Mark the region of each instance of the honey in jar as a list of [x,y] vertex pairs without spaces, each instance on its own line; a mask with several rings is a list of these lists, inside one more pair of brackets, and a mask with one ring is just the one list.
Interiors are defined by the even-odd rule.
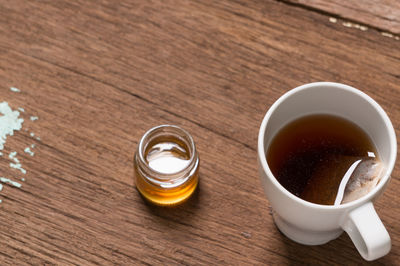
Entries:
[[179,127],[171,125],[162,125],[153,128],[146,132],[140,141],[134,157],[134,171],[136,187],[145,199],[157,205],[168,206],[172,206],[181,203],[190,197],[197,187],[198,181],[198,177],[199,159],[193,139],[188,132]]

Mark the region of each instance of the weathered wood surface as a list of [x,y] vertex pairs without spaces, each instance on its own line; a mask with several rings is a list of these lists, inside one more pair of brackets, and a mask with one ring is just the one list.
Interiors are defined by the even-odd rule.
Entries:
[[[364,263],[346,234],[323,246],[310,247],[297,244],[282,236],[274,225],[269,212],[269,204],[262,191],[257,172],[256,143],[259,125],[269,106],[284,92],[298,85],[314,81],[334,81],[348,84],[361,89],[377,100],[388,113],[398,134],[400,126],[400,42],[394,38],[387,38],[378,31],[343,27],[341,21],[331,23],[328,15],[273,1],[16,1],[0,1],[0,81],[1,101],[7,101],[12,108],[24,107],[24,129],[7,139],[4,154],[0,159],[1,175],[16,180],[25,177],[20,189],[6,185],[0,193],[0,265],[49,264],[81,265],[100,264],[229,264],[360,264]],[[139,139],[147,129],[163,123],[177,124],[192,132],[202,160],[200,187],[192,199],[182,206],[171,210],[147,205],[134,188],[133,179],[132,157]],[[375,206],[392,238],[392,252],[374,264],[397,264],[400,259],[400,219],[399,212],[400,169],[397,163],[390,185]],[[17,151],[27,175],[9,167],[9,151]],[[35,142],[35,156],[26,155],[22,149]],[[10,92],[10,86],[20,88],[20,93]],[[31,122],[29,115],[37,115],[39,120]],[[30,131],[41,137],[39,141],[31,137]]]
[[283,2],[292,3],[307,9],[317,11],[315,12],[322,11],[338,16],[362,23],[388,33],[400,34],[400,1],[392,0],[367,0],[357,1],[335,0],[282,0]]

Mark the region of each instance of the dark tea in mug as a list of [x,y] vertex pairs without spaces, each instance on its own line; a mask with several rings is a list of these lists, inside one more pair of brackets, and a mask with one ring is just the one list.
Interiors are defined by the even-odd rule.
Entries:
[[266,155],[268,164],[274,176],[284,188],[293,194],[309,202],[327,205],[338,205],[355,200],[365,195],[377,185],[384,170],[384,166],[380,160],[374,144],[366,133],[358,126],[349,120],[331,115],[318,114],[301,117],[286,125],[276,134],[268,148]]

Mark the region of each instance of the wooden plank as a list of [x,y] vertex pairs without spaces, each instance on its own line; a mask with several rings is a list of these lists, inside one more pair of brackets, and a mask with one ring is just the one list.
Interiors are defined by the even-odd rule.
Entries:
[[[398,40],[385,38],[376,30],[363,31],[330,22],[328,16],[273,1],[171,1],[159,2],[125,1],[117,5],[112,1],[45,2],[3,1],[0,10],[0,87],[3,97],[13,108],[24,107],[27,131],[23,130],[7,141],[5,154],[17,149],[28,172],[21,190],[6,186],[0,193],[2,199],[0,221],[0,260],[1,264],[177,264],[259,264],[304,263],[363,264],[362,260],[346,235],[323,246],[309,247],[296,244],[280,234],[272,223],[268,202],[264,196],[257,176],[256,141],[259,124],[268,107],[285,91],[303,83],[320,80],[338,81],[360,88],[376,99],[389,114],[398,133],[400,126],[400,104]],[[194,135],[202,160],[200,189],[188,203],[175,209],[156,208],[145,203],[133,187],[132,155],[141,136],[148,128],[163,123],[180,124]],[[400,233],[398,195],[400,169],[396,166],[391,184],[376,204],[376,208],[392,237],[393,248],[390,254],[375,263],[380,264],[395,264],[400,256]],[[18,178],[22,176],[8,166],[10,160],[5,156],[0,158],[3,176]],[[41,137],[37,144],[35,156],[23,155],[22,150],[33,142],[30,131]],[[20,88],[22,93],[13,93],[8,89],[12,86]],[[31,123],[28,115],[37,115],[39,120]]]
[[400,34],[400,2],[391,0],[374,0],[354,1],[332,0],[285,0],[282,2],[292,3],[301,6],[330,13],[340,17],[354,21],[380,29],[384,32],[388,32],[396,34]]

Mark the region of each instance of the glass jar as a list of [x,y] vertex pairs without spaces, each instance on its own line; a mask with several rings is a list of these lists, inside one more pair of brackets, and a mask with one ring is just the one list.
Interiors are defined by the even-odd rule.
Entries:
[[187,131],[177,126],[171,125],[161,125],[151,129],[144,134],[140,141],[134,157],[134,171],[136,187],[145,199],[155,204],[164,206],[169,205],[175,205],[181,203],[190,197],[195,190],[198,183],[199,157],[192,137]]

